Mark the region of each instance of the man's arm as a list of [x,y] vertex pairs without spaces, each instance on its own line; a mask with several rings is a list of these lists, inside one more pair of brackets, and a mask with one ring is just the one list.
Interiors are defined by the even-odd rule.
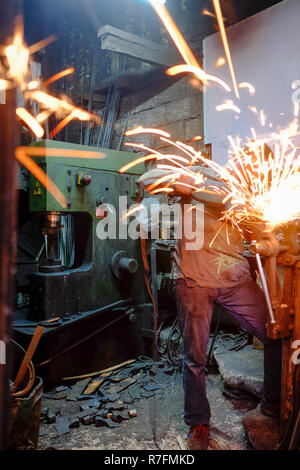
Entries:
[[[168,183],[168,187],[174,189],[175,195],[183,197],[190,197],[197,201],[217,207],[220,209],[225,208],[222,202],[224,195],[220,194],[213,190],[213,186],[220,188],[223,183],[221,184],[216,175],[211,169],[197,166],[198,167],[187,167],[187,169],[197,174],[202,174],[206,179],[205,181],[199,184],[200,188],[199,191],[195,191],[196,183],[192,175],[190,176],[186,174],[186,172],[179,173],[174,182],[171,177],[167,178],[170,174],[170,170],[154,169],[150,170],[140,177],[139,182],[143,184],[146,189],[151,191],[152,188],[158,189],[165,187]],[[156,184],[160,179],[163,179],[162,183]],[[175,196],[173,192],[171,196]]]

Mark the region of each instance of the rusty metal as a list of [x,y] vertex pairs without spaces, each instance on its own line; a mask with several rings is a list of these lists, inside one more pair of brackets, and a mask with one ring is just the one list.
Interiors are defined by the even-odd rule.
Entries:
[[[300,228],[297,223],[290,223],[283,230],[280,244],[273,233],[266,235],[264,240],[252,242],[252,250],[256,253],[256,257],[264,256],[265,274],[267,283],[266,296],[269,300],[270,319],[267,324],[267,335],[273,339],[282,339],[283,343],[281,394],[281,431],[284,436],[291,423],[296,420],[299,413],[299,402],[300,388],[296,372],[296,364],[292,363],[293,342],[300,339],[300,249],[299,236]],[[279,266],[283,272],[282,280],[280,281],[278,272]]]
[[40,377],[36,377],[36,381],[33,388],[28,396],[20,398],[13,399],[9,408],[9,414],[7,422],[8,436],[8,449],[15,449],[27,447],[35,448],[37,446],[38,440],[40,421],[41,404],[43,392],[43,383]]

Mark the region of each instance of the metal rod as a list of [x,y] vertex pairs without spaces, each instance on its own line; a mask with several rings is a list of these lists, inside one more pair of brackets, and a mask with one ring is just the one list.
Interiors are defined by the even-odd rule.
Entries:
[[266,300],[270,318],[271,325],[276,323],[272,307],[269,293],[266,280],[264,271],[262,266],[261,259],[259,253],[256,253],[256,259],[263,287]]
[[19,385],[23,379],[28,367],[31,360],[40,340],[44,330],[44,327],[40,326],[37,326],[35,331],[28,348],[22,362],[16,377],[13,384],[13,393],[17,390]]

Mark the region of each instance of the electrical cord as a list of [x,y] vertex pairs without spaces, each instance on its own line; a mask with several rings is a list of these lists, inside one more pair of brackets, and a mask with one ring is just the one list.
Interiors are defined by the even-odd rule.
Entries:
[[180,337],[179,322],[177,317],[176,317],[171,327],[171,329],[170,333],[168,337],[167,346],[168,344],[167,351],[167,355],[170,362],[172,364],[178,367],[180,366],[182,362],[182,358],[178,359],[172,351],[172,348],[171,343],[173,334],[177,331],[177,332]]

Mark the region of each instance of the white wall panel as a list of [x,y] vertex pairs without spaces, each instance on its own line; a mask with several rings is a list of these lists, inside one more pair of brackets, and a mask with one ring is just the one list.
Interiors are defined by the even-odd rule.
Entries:
[[[264,135],[272,131],[269,123],[273,123],[273,129],[283,128],[294,119],[292,97],[293,91],[290,85],[296,80],[300,80],[300,0],[287,0],[277,5],[236,24],[227,29],[228,38],[237,80],[238,83],[249,82],[256,88],[255,96],[250,96],[247,89],[240,89],[240,101],[236,98],[234,92],[228,93],[219,86],[213,84],[205,90],[204,101],[204,113],[205,141],[212,144],[213,159],[221,164],[225,163],[228,157],[229,144],[227,135],[240,136],[243,140],[251,135],[250,130],[253,126],[258,135]],[[204,39],[204,70],[225,80],[233,90],[232,83],[227,63],[221,68],[215,68],[215,62],[220,56],[225,57],[222,41],[219,32]],[[220,112],[215,111],[216,106],[223,103],[226,98],[232,100],[241,108],[241,115],[228,110]],[[266,127],[261,126],[257,116],[248,109],[248,105],[255,106],[259,111],[263,109],[267,118]]]

